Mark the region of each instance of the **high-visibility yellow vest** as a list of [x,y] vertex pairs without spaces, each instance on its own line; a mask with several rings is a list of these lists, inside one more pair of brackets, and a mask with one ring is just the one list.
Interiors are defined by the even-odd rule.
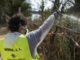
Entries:
[[21,35],[12,46],[8,47],[7,48],[4,44],[4,40],[0,40],[0,47],[1,55],[3,60],[38,60],[39,59],[39,55],[37,53],[35,58],[32,57],[30,51],[28,41],[25,35]]

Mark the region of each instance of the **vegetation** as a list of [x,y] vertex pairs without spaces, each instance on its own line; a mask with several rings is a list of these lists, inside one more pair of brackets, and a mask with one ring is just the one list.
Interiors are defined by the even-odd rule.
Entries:
[[[79,28],[80,24],[79,21],[75,21],[74,19],[72,20],[69,18],[64,18],[61,16],[56,19],[52,28],[48,34],[47,36],[42,43],[38,48],[38,52],[41,58],[41,60],[80,60],[80,48],[78,45],[77,47],[74,41],[78,42],[79,44],[80,42],[80,26]],[[21,11],[25,16],[29,16],[31,14],[30,12],[30,8],[31,8],[29,4],[24,1],[26,0],[2,0],[2,1],[0,0],[0,8],[1,6],[0,11],[0,23],[5,22],[5,19],[3,17],[7,14],[8,16],[12,16],[13,14],[18,13],[19,6],[20,8],[21,6]],[[59,0],[54,0],[56,1],[52,3],[54,3],[54,7],[52,9],[44,10],[44,0],[42,0],[42,4],[40,8],[41,14],[42,18],[34,21],[33,22],[30,20],[28,20],[28,26],[30,31],[37,29],[50,14],[51,16],[51,13],[58,9],[60,5],[60,4]],[[74,4],[74,6],[68,10],[66,14],[69,12],[69,14],[73,13],[73,10],[79,17],[80,15],[80,5],[79,7],[80,0],[75,0],[75,4],[70,0],[66,0],[69,2]],[[63,6],[63,10],[62,8],[63,11],[65,7],[67,3],[66,2]],[[77,12],[78,10],[78,14]],[[2,3],[3,2],[5,3]],[[18,2],[20,3],[17,3]]]
[[2,0],[4,1],[0,1],[0,24],[2,24],[6,22],[5,18],[6,20],[6,16],[7,16],[11,17],[12,15],[18,13],[19,11],[18,12],[19,8],[21,8],[21,12],[26,16],[30,16],[31,14],[31,9],[30,11],[31,7],[29,3],[28,3],[24,0]]
[[[79,21],[75,21],[74,19],[72,20],[70,18],[66,18],[64,19],[62,17],[60,17],[57,20],[55,20],[54,25],[49,33],[47,36],[44,40],[43,43],[41,44],[40,47],[38,48],[39,53],[40,53],[41,57],[43,60],[79,60],[80,58],[79,58],[80,52],[79,52],[80,49],[78,46],[77,47],[74,41],[77,41],[79,43],[80,42],[80,37],[79,34],[77,34],[78,33],[72,32],[72,31],[80,32],[79,24],[80,25]],[[54,11],[57,10],[59,8],[58,2],[59,3],[59,0],[57,0],[55,1],[55,4],[53,8],[52,11]],[[72,10],[70,11],[71,14],[71,11],[73,12],[73,11],[75,11],[76,14],[76,11],[75,10],[77,10],[79,14],[79,11],[80,11],[80,7],[79,10],[75,9],[77,6],[79,6],[79,3],[78,2],[79,2],[79,0],[76,0],[75,5],[74,6],[75,8],[73,8],[73,9],[75,9],[75,10],[72,11]],[[72,3],[71,0],[68,0],[63,6],[63,11],[67,3],[67,2],[71,2]],[[48,14],[52,12],[49,12],[49,11],[51,11],[51,10],[47,10],[47,12],[49,12]],[[65,28],[71,29],[70,30],[67,30]],[[68,10],[67,12],[69,12]],[[60,27],[62,27],[61,29]],[[65,27],[64,29],[63,27]],[[72,30],[71,32],[70,30]],[[53,2],[54,3],[54,2]],[[55,7],[55,8],[54,7]],[[72,8],[71,8],[72,9]],[[65,13],[65,12],[64,12]],[[45,14],[45,13],[44,13]],[[46,14],[47,15],[47,14]],[[78,15],[78,14],[77,14]]]

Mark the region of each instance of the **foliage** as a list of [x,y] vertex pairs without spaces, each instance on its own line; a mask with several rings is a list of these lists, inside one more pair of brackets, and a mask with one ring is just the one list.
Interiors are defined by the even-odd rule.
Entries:
[[19,11],[20,6],[21,8],[21,12],[26,16],[31,16],[31,10],[30,12],[31,7],[29,3],[28,3],[24,0],[1,0],[3,1],[0,0],[0,24],[2,24],[6,22],[5,19],[6,19],[6,15],[11,17],[12,15],[18,13]]
[[40,8],[41,13],[45,12],[44,11],[44,0],[42,0]]
[[[78,42],[80,42],[80,36],[75,34],[75,33],[70,32],[66,32],[68,31],[64,29],[58,29],[57,33],[56,34],[55,39],[53,35],[52,37],[52,34],[48,34],[46,38],[44,39],[43,43],[39,46],[38,50],[42,50],[38,52],[43,55],[40,56],[44,55],[42,56],[44,56],[44,60],[54,60],[52,59],[59,60],[80,60],[80,58],[77,57],[80,55],[79,48],[76,46],[75,45],[73,41],[71,40],[74,39]],[[63,26],[67,28],[72,29],[74,31],[80,32],[80,28],[79,27],[80,23],[74,20],[68,19],[70,18],[64,18],[66,19],[63,19],[59,20],[61,19],[55,20],[55,21],[53,26],[50,32],[48,33],[54,32],[56,29],[55,30],[56,26]],[[71,38],[68,38],[69,37]]]
[[21,10],[24,15],[27,16],[31,16],[31,8],[30,4],[26,3],[27,2],[23,2],[21,6],[22,8],[22,10]]
[[51,16],[51,9],[48,9],[44,11],[44,13],[46,16],[47,18],[50,14]]
[[[25,16],[29,16],[30,15],[30,11],[29,11],[31,7],[29,6],[31,5],[26,2],[24,1],[26,0],[9,0],[8,5],[8,15],[12,16],[13,14],[18,13],[18,10],[20,6],[22,10],[22,12]],[[25,13],[29,12],[28,13],[28,14]],[[23,13],[23,11],[24,11],[24,12]]]
[[42,0],[40,8],[40,13],[42,17],[42,20],[44,20],[44,0]]

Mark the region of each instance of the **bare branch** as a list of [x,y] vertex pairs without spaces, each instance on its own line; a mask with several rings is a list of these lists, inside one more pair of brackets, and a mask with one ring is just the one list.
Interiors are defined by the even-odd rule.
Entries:
[[66,32],[73,32],[71,33],[79,34],[80,36],[80,32],[74,31],[73,30],[66,27],[61,26],[57,26],[58,28],[66,30]]

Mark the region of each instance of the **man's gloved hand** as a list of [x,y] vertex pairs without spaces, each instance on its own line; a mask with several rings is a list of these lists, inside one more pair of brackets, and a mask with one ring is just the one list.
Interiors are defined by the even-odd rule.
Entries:
[[59,11],[57,11],[58,15],[61,15],[61,12]]
[[61,15],[61,12],[59,11],[57,11],[53,13],[56,18]]

